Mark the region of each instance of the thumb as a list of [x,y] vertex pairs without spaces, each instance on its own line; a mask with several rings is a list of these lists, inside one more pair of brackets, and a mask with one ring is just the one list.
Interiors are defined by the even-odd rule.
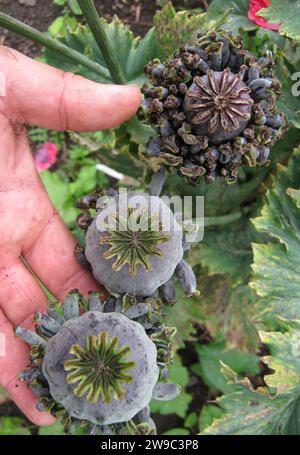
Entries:
[[115,127],[133,116],[139,107],[141,96],[139,88],[134,86],[121,86],[110,84],[100,84],[71,73],[65,73],[57,69],[29,58],[16,51],[0,46],[0,67],[6,82],[6,96],[2,97],[9,109],[9,116],[22,123],[32,123],[48,129],[62,130],[93,131]]

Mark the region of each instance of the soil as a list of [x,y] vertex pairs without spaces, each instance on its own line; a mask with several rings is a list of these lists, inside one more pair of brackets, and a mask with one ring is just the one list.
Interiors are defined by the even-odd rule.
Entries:
[[[138,35],[143,36],[152,25],[152,18],[158,8],[156,0],[123,0],[96,0],[95,3],[100,14],[102,16],[109,20],[116,15],[126,23]],[[47,31],[48,27],[62,11],[61,7],[54,5],[53,1],[37,0],[16,0],[12,2],[11,0],[0,0],[0,11],[10,15],[41,31]],[[20,51],[29,56],[34,57],[39,54],[40,47],[32,42],[13,33],[0,28],[0,44],[12,47]],[[34,3],[36,6],[29,6]]]
[[[164,1],[159,0],[95,0],[95,4],[100,14],[110,21],[115,14],[134,31],[136,35],[144,36],[152,25],[153,16],[160,7],[158,5]],[[62,11],[61,7],[55,5],[52,0],[17,0],[13,1],[9,0],[0,0],[0,11],[10,15],[41,31],[47,31],[48,27]],[[34,57],[39,54],[40,47],[30,41],[0,27],[0,44],[9,46],[20,51],[29,56]],[[187,8],[200,7],[206,9],[209,1],[205,0],[174,0],[173,4],[183,6]]]
[[[42,31],[46,31],[49,24],[51,24],[58,15],[62,9],[54,5],[52,1],[36,0],[36,6],[29,6],[26,4],[26,0],[17,0],[13,1],[9,0],[0,0],[0,11],[10,15],[19,20]],[[40,51],[40,47],[31,41],[19,36],[16,34],[0,28],[0,43],[20,51],[29,56],[36,57]]]

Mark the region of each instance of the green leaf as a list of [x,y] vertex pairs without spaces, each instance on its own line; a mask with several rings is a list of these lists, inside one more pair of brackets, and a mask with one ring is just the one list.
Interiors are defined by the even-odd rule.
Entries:
[[284,393],[299,385],[300,379],[300,331],[294,330],[290,330],[286,333],[274,332],[260,332],[260,334],[262,341],[267,347],[270,353],[270,354],[263,359],[269,365],[267,366],[276,372],[274,374],[266,376],[265,379],[266,384],[270,387],[276,388],[277,392]]
[[192,335],[195,330],[193,326],[193,322],[202,321],[206,319],[203,311],[202,304],[202,300],[201,296],[196,297],[192,298],[187,298],[184,294],[180,286],[176,287],[177,295],[177,300],[175,306],[167,307],[165,309],[166,314],[165,321],[166,325],[177,328],[177,332],[175,336],[175,341],[178,347],[183,347],[185,340],[191,339]]
[[23,420],[19,418],[15,417],[1,417],[0,420],[0,435],[9,435],[13,436],[22,435],[29,435],[31,434],[28,428],[26,428]]
[[271,23],[281,24],[280,28],[279,33],[293,39],[300,40],[300,31],[299,27],[300,19],[300,4],[298,0],[272,0],[268,8],[264,8],[259,11],[258,15],[263,17]]
[[168,431],[162,434],[165,435],[172,435],[176,436],[185,435],[190,435],[190,433],[187,429],[181,428],[175,428],[173,429]]
[[158,413],[164,415],[173,414],[177,414],[179,417],[184,418],[188,409],[189,405],[192,400],[192,395],[188,394],[189,393],[184,393],[183,397],[179,397],[175,399],[168,402],[164,402],[152,401],[151,404],[151,413]]
[[184,424],[185,427],[189,428],[193,428],[197,423],[197,414],[195,412],[191,412],[186,418]]
[[253,244],[254,260],[253,268],[254,272],[254,279],[251,285],[261,298],[258,306],[259,318],[270,323],[275,323],[278,316],[289,320],[300,319],[300,286],[299,278],[300,256],[300,225],[299,190],[291,190],[290,188],[299,188],[300,166],[300,148],[294,154],[287,169],[280,167],[279,173],[273,182],[272,188],[267,192],[265,204],[260,217],[253,221],[256,228],[259,232],[267,233],[270,237],[270,242],[262,245]]
[[256,392],[251,387],[247,379],[240,381],[235,373],[228,367],[223,365],[224,376],[229,380],[226,393],[218,402],[224,412],[223,416],[212,424],[203,434],[242,435],[300,435],[300,331],[291,329],[285,333],[274,332],[270,333],[261,332],[262,342],[266,344],[270,354],[264,358],[269,368],[275,370],[274,374],[265,376],[265,380],[270,389],[259,388]]
[[74,222],[78,214],[78,210],[73,206],[73,201],[71,197],[70,189],[68,181],[63,181],[57,174],[49,171],[41,172],[41,177],[43,182],[52,202],[62,217],[65,223],[68,224]]
[[[291,63],[285,56],[284,63],[282,59],[278,62],[277,69],[277,76],[282,83],[282,93],[278,101],[278,105],[279,109],[283,111],[286,115],[289,123],[296,127],[296,128],[300,129],[300,89],[297,90],[296,83],[299,79],[299,77],[295,77],[300,74],[298,72],[300,61],[296,61],[295,63]],[[288,54],[286,52],[284,55]]]
[[249,4],[249,0],[227,0],[226,2],[223,0],[213,0],[210,4],[208,11],[208,17],[213,19],[220,15],[224,14],[226,10],[230,9],[234,10],[230,14],[228,22],[221,27],[224,29],[229,30],[236,33],[241,29],[248,31],[254,30],[257,28],[256,24],[249,20],[248,15]]
[[[190,401],[191,403],[192,396],[184,391],[182,396],[178,396],[177,398],[167,402],[160,401],[156,400],[152,400],[151,405],[151,412],[166,415],[174,413],[183,418],[185,417]],[[170,369],[169,380],[174,382],[178,384],[183,388],[187,386],[189,381],[189,377],[187,369],[183,366],[179,356],[175,355],[174,362]]]
[[56,423],[52,425],[47,427],[41,427],[39,431],[39,435],[53,436],[60,435],[65,435],[64,428],[60,423]]
[[198,287],[201,292],[201,310],[204,315],[201,321],[208,327],[210,334],[214,337],[228,339],[230,346],[240,349],[254,351],[257,347],[259,340],[258,334],[253,319],[255,312],[255,304],[257,297],[254,291],[250,289],[248,285],[244,284],[232,286],[231,280],[221,275],[215,275],[207,276],[203,272],[199,274],[199,283]]
[[59,16],[61,17],[56,18],[53,23],[49,26],[49,33],[53,36],[59,33],[60,33],[64,26],[65,21],[63,16]]
[[246,374],[253,375],[258,374],[259,370],[259,360],[256,355],[234,349],[229,350],[225,350],[225,342],[215,342],[207,345],[196,344],[196,350],[198,355],[199,363],[192,366],[192,370],[195,374],[200,375],[208,387],[216,391],[220,391],[225,392],[228,388],[227,381],[221,370],[221,362],[222,362],[229,366],[238,375],[242,375]]
[[182,11],[176,12],[170,1],[164,8],[155,15],[154,20],[157,41],[163,52],[164,56],[170,57],[176,49],[180,47],[192,39],[203,27],[206,19],[206,14],[194,14],[189,11]]
[[234,283],[242,282],[249,277],[251,271],[250,267],[252,262],[252,252],[251,243],[257,235],[253,227],[247,218],[243,218],[242,220],[225,226],[206,229],[204,239],[199,245],[195,245],[190,255],[192,265],[200,264],[208,269],[210,274],[223,274],[229,276]]
[[211,425],[215,419],[219,419],[223,414],[223,412],[221,408],[216,405],[209,404],[202,407],[200,418],[199,421],[199,432],[202,431],[202,432]]
[[127,132],[128,132],[131,138],[131,141],[135,142],[137,144],[146,144],[150,139],[150,138],[154,136],[152,127],[151,126],[143,124],[137,117],[134,117],[126,123]]
[[224,416],[217,420],[201,434],[208,435],[300,435],[300,388],[296,389],[289,393],[275,396],[271,396],[264,392],[259,392],[252,390],[249,384],[245,380],[245,383],[230,383],[230,392],[224,395],[218,402],[224,412]]
[[294,371],[300,378],[300,331],[291,331],[286,333],[274,332],[261,332],[260,335],[264,344],[266,344],[269,349],[271,357],[275,359],[279,363],[286,367],[287,371]]
[[81,167],[76,177],[75,181],[69,184],[69,190],[72,195],[77,199],[86,194],[90,193],[96,187],[97,183],[97,174],[98,172],[96,168],[96,163],[92,160],[90,160],[90,164],[86,163],[85,165]]
[[240,349],[248,349],[252,351],[257,348],[257,345],[259,340],[257,330],[253,321],[255,310],[255,305],[256,297],[254,292],[249,289],[249,286],[243,285],[232,288],[229,283],[227,299],[223,300],[223,312],[221,304],[218,314],[218,327],[222,334],[230,341],[231,345]]
[[69,0],[68,3],[70,8],[73,13],[73,14],[77,15],[81,15],[82,13],[81,9],[77,1],[78,0]]
[[[104,21],[104,27],[113,52],[121,68],[127,82],[137,84],[141,86],[145,82],[144,68],[147,63],[159,54],[154,29],[150,30],[143,39],[135,37],[132,31],[117,18],[115,17],[111,23]],[[53,37],[72,48],[84,54],[94,61],[106,68],[106,64],[88,27],[76,21],[76,19],[66,15],[58,19],[60,27],[49,27]],[[56,53],[46,50],[45,53],[46,60],[50,65],[58,67],[66,71],[71,71],[96,81],[106,83],[111,82],[110,78],[102,77],[70,61]]]
[[[135,38],[132,32],[130,32],[131,44],[130,49],[126,58],[124,64],[126,68],[125,73],[128,81],[133,81],[141,86],[145,82],[144,70],[147,63],[155,58],[160,55],[160,51],[157,43],[155,29],[151,28],[147,33],[143,39]],[[118,48],[116,48],[117,56],[118,54]]]

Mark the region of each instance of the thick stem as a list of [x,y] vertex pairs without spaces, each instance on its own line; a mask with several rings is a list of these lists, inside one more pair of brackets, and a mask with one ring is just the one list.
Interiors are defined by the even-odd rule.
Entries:
[[108,81],[110,80],[110,75],[108,70],[99,64],[92,61],[84,55],[53,39],[31,27],[1,12],[0,13],[0,26],[14,32],[39,44],[53,51],[59,52],[59,53],[72,60],[74,63],[82,65]]
[[113,82],[117,84],[125,84],[126,82],[125,78],[119,65],[114,55],[110,45],[109,41],[105,32],[103,22],[99,16],[94,4],[93,0],[78,0],[79,5],[87,22],[101,52],[102,56],[106,63],[112,78]]
[[243,217],[243,213],[241,212],[235,212],[230,214],[221,216],[213,217],[205,217],[204,222],[205,227],[218,226],[225,225],[239,220]]
[[[243,210],[243,211],[236,212],[221,216],[209,217],[204,217],[204,227],[208,227],[221,226],[235,222],[241,219],[247,212],[247,210]],[[192,218],[191,221],[192,224],[196,225],[198,224],[203,225],[203,219]]]

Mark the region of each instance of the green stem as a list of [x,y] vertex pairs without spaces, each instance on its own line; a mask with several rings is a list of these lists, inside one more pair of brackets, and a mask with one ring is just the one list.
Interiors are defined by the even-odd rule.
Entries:
[[237,212],[226,215],[215,217],[205,217],[204,222],[205,227],[218,226],[220,226],[228,224],[239,220],[243,217],[243,213],[241,212]]
[[39,44],[53,51],[56,51],[75,62],[76,64],[80,64],[85,67],[109,81],[110,77],[109,71],[107,69],[91,60],[84,55],[55,40],[14,18],[1,12],[0,13],[0,26],[14,32]]
[[126,84],[126,81],[121,69],[116,59],[115,58],[108,39],[104,27],[103,22],[98,14],[94,4],[93,0],[78,0],[79,5],[87,22],[101,52],[102,56],[105,61],[111,75],[113,82],[117,84]]

